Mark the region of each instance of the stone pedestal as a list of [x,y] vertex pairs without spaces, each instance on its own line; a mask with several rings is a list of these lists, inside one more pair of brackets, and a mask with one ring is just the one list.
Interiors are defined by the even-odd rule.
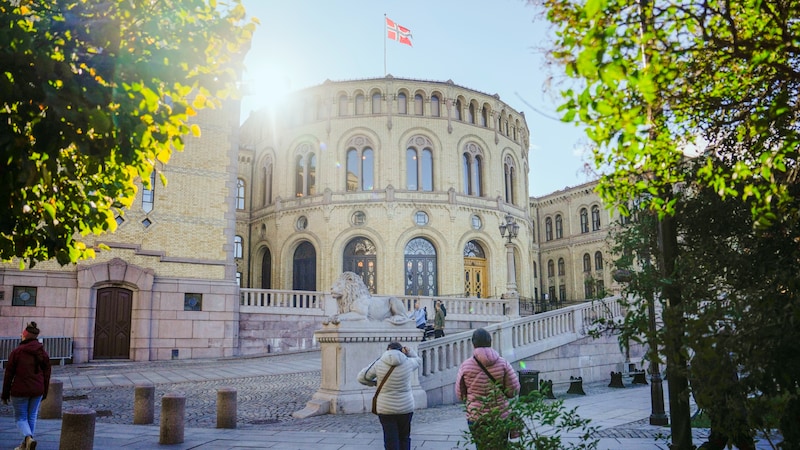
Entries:
[[155,400],[155,388],[153,384],[147,383],[134,386],[134,411],[133,424],[153,424],[154,420]]
[[56,379],[51,379],[49,384],[48,395],[46,399],[42,400],[39,411],[39,419],[62,419],[63,391],[63,381]]
[[[320,343],[321,353],[321,386],[303,410],[293,413],[294,418],[302,418],[325,414],[356,414],[370,412],[372,399],[376,388],[363,385],[358,382],[357,376],[360,371],[371,364],[385,352],[388,344],[394,341],[416,350],[418,344],[422,338],[422,332],[411,322],[401,325],[395,325],[387,322],[365,321],[344,321],[338,324],[327,324],[315,333],[315,339]],[[427,398],[419,383],[419,379],[415,377],[412,386],[416,409],[427,408]]]

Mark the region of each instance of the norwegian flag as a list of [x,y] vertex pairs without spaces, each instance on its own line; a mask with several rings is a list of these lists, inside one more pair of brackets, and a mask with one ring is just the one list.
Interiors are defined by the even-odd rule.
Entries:
[[413,47],[411,40],[412,36],[411,31],[407,28],[403,27],[391,20],[387,16],[386,20],[387,30],[387,37],[388,39],[397,41],[402,44],[408,45]]

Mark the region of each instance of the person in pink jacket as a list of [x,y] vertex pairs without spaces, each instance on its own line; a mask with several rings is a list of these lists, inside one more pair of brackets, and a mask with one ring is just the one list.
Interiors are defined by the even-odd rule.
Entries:
[[[483,415],[494,408],[501,408],[501,417],[506,418],[510,414],[508,399],[513,398],[519,393],[520,383],[516,372],[507,361],[491,348],[491,335],[482,327],[473,332],[472,341],[474,349],[472,358],[465,360],[461,365],[458,372],[455,386],[457,398],[466,404],[467,423],[479,450],[484,449],[499,449],[506,448],[507,442],[507,435],[504,442],[487,442],[486,436],[481,436],[481,425],[480,420]],[[492,388],[493,383],[497,385],[500,389],[501,394]],[[490,398],[494,394],[495,398]]]

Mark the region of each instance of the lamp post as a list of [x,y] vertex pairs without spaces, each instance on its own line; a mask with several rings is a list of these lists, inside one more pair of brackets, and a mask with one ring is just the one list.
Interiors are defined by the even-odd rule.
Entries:
[[518,296],[516,281],[513,248],[512,240],[517,237],[520,227],[512,215],[507,214],[499,227],[500,233],[502,237],[507,239],[505,246],[506,246],[507,266],[507,293],[502,297],[509,298],[517,298]]
[[[649,418],[650,424],[663,426],[669,424],[669,419],[665,412],[664,396],[663,389],[663,382],[660,373],[660,369],[658,361],[658,350],[652,340],[648,338],[648,345],[650,348],[650,362],[649,366],[651,399],[651,414]],[[651,295],[648,299],[648,308],[649,330],[651,336],[655,335],[656,329],[655,304],[654,298]],[[615,270],[613,274],[613,279],[618,282],[630,282],[632,279],[632,273],[628,270]]]

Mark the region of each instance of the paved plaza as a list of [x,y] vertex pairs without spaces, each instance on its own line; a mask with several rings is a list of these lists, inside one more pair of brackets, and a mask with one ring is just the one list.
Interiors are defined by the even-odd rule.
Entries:
[[[291,413],[303,409],[320,384],[320,352],[312,351],[259,357],[188,361],[94,363],[54,366],[53,377],[63,382],[64,411],[79,406],[94,409],[97,413],[94,445],[95,449],[276,449],[382,449],[382,432],[376,416],[370,414],[328,415],[299,419],[292,418]],[[600,449],[667,449],[669,428],[649,426],[650,392],[649,386],[631,385],[624,389],[609,388],[605,382],[585,385],[586,396],[568,395],[556,388],[556,395],[565,401],[566,408],[577,407],[579,416],[592,419],[591,425],[599,427]],[[444,449],[467,448],[463,434],[466,428],[462,405],[448,405],[415,411],[412,425],[412,447],[416,449]],[[159,445],[160,398],[169,392],[180,392],[186,395],[185,443],[173,445]],[[133,425],[134,385],[151,382],[155,388],[156,409],[154,425]],[[237,392],[237,430],[216,429],[216,404],[217,388],[234,387]],[[40,420],[37,426],[38,450],[50,450],[59,448],[61,420]],[[11,406],[1,406],[0,411],[0,450],[13,449],[21,440],[13,422]],[[694,429],[694,443],[701,443],[709,430]],[[771,448],[766,440],[759,440],[758,449]]]

